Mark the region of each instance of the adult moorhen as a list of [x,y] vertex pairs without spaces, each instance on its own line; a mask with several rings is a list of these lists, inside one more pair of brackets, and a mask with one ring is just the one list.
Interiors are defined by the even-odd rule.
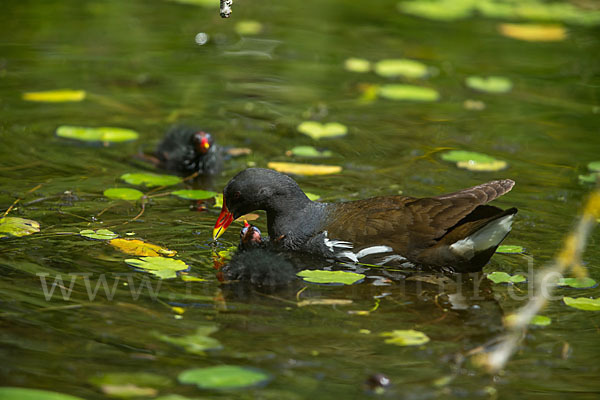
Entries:
[[453,193],[429,198],[417,198],[402,196],[388,196],[341,203],[321,203],[311,201],[290,177],[269,169],[251,168],[238,173],[226,186],[223,193],[223,207],[213,232],[214,239],[218,238],[227,228],[235,218],[255,210],[266,210],[269,237],[286,249],[304,251],[335,259],[367,262],[376,257],[380,265],[392,261],[444,270],[459,272],[473,272],[481,270],[511,229],[512,221],[518,209],[512,208],[505,210],[485,204],[511,190],[515,182],[509,179],[493,181]]
[[190,127],[180,126],[176,126],[169,130],[162,141],[158,146],[154,154],[157,160],[158,167],[184,175],[189,175],[197,172],[200,175],[214,175],[220,171],[222,160],[222,156],[220,147],[214,143],[214,140],[211,134]]

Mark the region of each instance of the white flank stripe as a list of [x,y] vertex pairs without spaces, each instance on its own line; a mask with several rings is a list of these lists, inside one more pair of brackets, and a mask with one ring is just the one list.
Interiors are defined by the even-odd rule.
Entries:
[[514,215],[509,215],[492,222],[473,234],[450,245],[451,251],[458,255],[468,259],[472,258],[476,252],[483,251],[495,246],[510,232],[514,216]]

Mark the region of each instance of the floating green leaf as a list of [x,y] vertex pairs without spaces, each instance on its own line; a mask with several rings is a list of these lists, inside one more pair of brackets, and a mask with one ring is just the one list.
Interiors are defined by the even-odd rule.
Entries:
[[511,81],[508,78],[496,76],[483,77],[477,76],[471,76],[466,78],[466,84],[469,88],[480,91],[490,93],[505,93],[511,90],[513,85]]
[[337,122],[333,122],[322,124],[316,121],[304,121],[297,126],[298,131],[316,140],[323,138],[329,138],[345,136],[347,134],[348,130],[346,126],[342,124]]
[[320,199],[320,195],[308,192],[305,192],[305,194],[311,201],[315,201],[319,199]]
[[377,91],[379,96],[390,100],[424,101],[437,101],[440,97],[439,93],[434,89],[426,87],[412,85],[394,84],[380,85]]
[[324,158],[332,156],[332,152],[328,150],[319,150],[312,146],[297,146],[293,148],[290,151],[292,155],[301,157]]
[[546,316],[540,315],[535,315],[530,322],[531,325],[540,326],[546,326],[551,324],[551,318]]
[[487,275],[488,279],[495,283],[520,283],[526,281],[525,276],[519,274],[515,275],[511,275],[505,272],[496,271]]
[[342,167],[335,165],[325,165],[296,163],[280,162],[270,162],[266,165],[271,169],[285,173],[299,175],[321,175],[334,174],[338,173],[342,171]]
[[594,298],[589,298],[581,297],[577,298],[567,297],[562,297],[565,304],[571,307],[583,310],[592,311],[600,311],[600,298],[592,299]]
[[258,369],[229,365],[222,365],[214,367],[198,368],[186,370],[179,374],[178,381],[184,384],[195,384],[202,389],[241,389],[266,383],[271,378],[269,374]]
[[143,372],[119,372],[115,373],[108,373],[89,378],[89,382],[96,386],[111,385],[129,385],[127,384],[155,388],[163,388],[172,386],[173,382],[169,377],[151,373]]
[[[529,322],[530,325],[541,326],[546,326],[551,324],[551,318],[546,316],[540,315],[535,315]],[[518,318],[516,314],[508,314],[504,319],[506,325],[509,326],[513,326],[517,320]]]
[[425,333],[410,329],[412,330],[395,330],[381,333],[380,336],[389,338],[385,340],[385,343],[392,344],[400,346],[406,346],[419,345],[424,344],[430,341],[430,339]]
[[129,188],[112,188],[104,190],[104,196],[113,199],[117,199],[133,201],[137,200],[144,196],[144,194],[138,190]]
[[520,246],[516,245],[500,245],[496,250],[497,253],[514,254],[520,254],[524,252],[524,248]]
[[311,283],[326,284],[340,284],[351,285],[364,279],[365,275],[352,272],[340,271],[309,270],[302,270],[297,275],[301,277],[306,281]]
[[139,259],[126,259],[125,262],[133,267],[152,274],[162,279],[168,279],[177,277],[177,271],[185,270],[189,268],[183,261],[170,258],[147,256],[149,257],[142,257]]
[[23,100],[35,102],[78,102],[84,100],[86,96],[86,92],[82,90],[75,90],[65,89],[63,90],[44,91],[34,92],[27,92],[22,95]]
[[417,0],[400,2],[398,5],[399,10],[405,13],[434,20],[451,21],[464,18],[470,16],[472,13],[472,1],[448,0],[427,1]]
[[0,387],[0,399],[13,400],[83,400],[82,398],[55,392],[33,389],[18,387]]
[[119,178],[130,184],[137,185],[143,185],[147,187],[166,186],[174,185],[180,183],[182,180],[182,178],[175,176],[171,175],[167,175],[148,173],[126,173]]
[[236,23],[234,28],[236,32],[240,35],[244,36],[248,35],[256,35],[262,32],[263,26],[259,21],[251,20],[243,20]]
[[593,162],[589,162],[587,166],[590,171],[599,172],[600,172],[600,161],[595,161]]
[[123,142],[135,140],[138,138],[139,134],[132,130],[122,128],[110,127],[98,127],[94,128],[90,127],[70,126],[64,125],[57,128],[56,134],[60,137],[75,140],[87,142],[95,142],[110,143]]
[[119,235],[107,229],[99,229],[95,231],[90,229],[80,230],[79,234],[84,237],[92,239],[101,240],[110,240],[118,237]]
[[597,282],[593,279],[588,277],[582,278],[561,278],[557,283],[558,286],[566,286],[574,288],[590,288],[596,286]]
[[40,224],[36,221],[22,218],[14,217],[2,217],[0,220],[0,239],[10,237],[20,237],[30,235],[40,231]]
[[485,154],[475,152],[458,150],[453,150],[443,153],[441,156],[442,160],[453,162],[456,162],[457,167],[475,171],[497,171],[506,168],[507,164],[505,161],[499,160]]
[[379,75],[385,77],[390,77],[403,76],[409,78],[422,78],[428,75],[429,71],[426,65],[418,61],[406,59],[388,59],[379,61],[375,65],[375,72]]
[[368,60],[360,58],[349,58],[345,60],[344,66],[346,70],[359,73],[364,73],[369,71],[371,67],[371,63]]
[[179,190],[172,192],[172,194],[181,198],[191,200],[203,200],[212,198],[218,195],[216,192],[201,190]]
[[594,172],[587,174],[583,175],[579,175],[579,182],[582,183],[588,183],[595,184],[599,179],[600,181],[600,173],[598,172]]
[[218,340],[209,336],[211,334],[217,331],[217,327],[213,325],[198,327],[195,333],[191,335],[176,337],[159,334],[156,335],[159,340],[177,346],[184,348],[186,352],[200,355],[204,355],[207,350],[217,350],[223,347]]

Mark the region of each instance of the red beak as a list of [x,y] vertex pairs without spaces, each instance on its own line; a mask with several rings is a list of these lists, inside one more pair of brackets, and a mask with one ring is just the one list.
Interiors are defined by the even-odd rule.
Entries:
[[213,231],[213,240],[218,239],[226,230],[233,221],[233,214],[228,211],[227,205],[223,204],[221,212],[218,218]]

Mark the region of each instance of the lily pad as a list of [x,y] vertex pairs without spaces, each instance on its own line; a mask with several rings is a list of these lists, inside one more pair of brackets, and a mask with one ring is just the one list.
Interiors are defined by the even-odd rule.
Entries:
[[187,384],[195,384],[202,389],[241,389],[268,383],[267,382],[271,379],[270,375],[263,371],[258,369],[229,365],[214,366],[216,367],[198,368],[186,370],[179,374],[178,379],[180,383]]
[[496,271],[487,275],[487,279],[488,279],[495,283],[520,283],[526,281],[526,277],[522,275],[518,274],[514,275],[511,275],[505,272]]
[[330,157],[334,154],[328,150],[319,150],[312,146],[296,146],[290,150],[290,153],[295,156],[301,157],[316,158],[325,158]]
[[[546,316],[541,315],[537,315],[533,317],[529,323],[530,325],[539,326],[547,326],[551,324],[551,318]],[[512,326],[516,322],[517,316],[516,314],[508,314],[504,319],[506,325],[508,326]]]
[[234,29],[239,35],[244,36],[257,35],[261,33],[263,29],[263,25],[259,21],[251,20],[243,20],[236,23]]
[[378,96],[391,100],[421,101],[437,101],[440,97],[439,93],[434,89],[420,86],[399,84],[388,84],[379,86],[377,92]]
[[198,190],[180,190],[170,193],[181,198],[191,200],[203,200],[212,198],[218,195],[217,193],[212,191]]
[[409,346],[425,344],[431,340],[425,333],[418,331],[410,329],[411,330],[395,330],[381,333],[380,336],[389,338],[385,340],[385,343],[392,344],[400,346]]
[[582,278],[561,278],[557,283],[558,286],[567,286],[573,288],[591,288],[597,285],[597,283],[594,279],[587,277]]
[[496,76],[483,77],[477,76],[471,76],[467,77],[465,82],[468,87],[472,89],[484,92],[491,93],[504,93],[509,92],[512,88],[513,84],[508,78]]
[[0,399],[21,400],[83,400],[82,398],[60,393],[42,390],[33,389],[18,387],[0,387]]
[[594,298],[589,298],[581,297],[577,298],[567,297],[563,297],[564,303],[569,306],[575,308],[582,310],[593,311],[600,311],[600,298],[592,299]]
[[522,24],[508,23],[503,23],[498,26],[499,32],[504,36],[525,41],[542,42],[561,41],[567,38],[567,31],[562,25],[554,24],[550,25],[546,24],[530,24],[526,23]]
[[516,245],[501,245],[496,249],[496,253],[513,254],[520,254],[524,252],[524,248],[520,246]]
[[4,238],[13,237],[20,237],[30,235],[36,233],[40,231],[40,224],[36,221],[33,220],[15,217],[2,217],[0,220],[0,239]]
[[75,90],[65,89],[63,90],[44,91],[32,92],[27,92],[22,95],[23,100],[35,102],[78,102],[84,100],[86,96],[86,92],[83,90]]
[[267,167],[277,171],[291,174],[312,176],[313,175],[323,175],[334,174],[338,173],[342,171],[342,166],[328,165],[302,164],[297,163],[277,162],[269,162]]
[[600,161],[595,161],[593,162],[589,162],[587,166],[590,171],[599,172],[600,172]]
[[453,151],[446,152],[441,155],[442,160],[452,162],[456,162],[457,167],[467,169],[473,171],[497,171],[506,168],[507,164],[505,161],[499,160],[485,154],[475,152],[458,150],[451,150]]
[[587,174],[583,175],[579,175],[579,182],[582,183],[589,183],[594,184],[598,181],[600,180],[600,173],[598,172],[594,172]]
[[70,126],[64,125],[57,128],[56,135],[63,138],[87,142],[94,142],[111,143],[124,142],[136,140],[139,136],[139,134],[133,130],[114,127],[90,127]]
[[304,121],[297,126],[298,131],[316,140],[323,138],[329,138],[345,136],[348,132],[348,128],[344,125],[337,122],[333,122],[322,124],[316,121]]
[[117,199],[133,201],[143,198],[144,194],[138,190],[130,188],[111,188],[104,191],[104,196],[113,199]]
[[388,59],[379,61],[375,65],[375,72],[379,75],[385,77],[390,77],[403,76],[409,78],[423,78],[429,74],[429,68],[424,64],[415,60],[405,59]]
[[305,194],[311,201],[315,201],[319,199],[320,199],[321,196],[320,195],[308,192],[305,192]]
[[90,229],[80,230],[79,234],[84,237],[97,240],[108,240],[113,239],[118,237],[119,235],[107,229],[99,229],[95,231]]
[[371,68],[371,64],[368,60],[360,58],[349,58],[345,60],[344,65],[345,69],[352,72],[363,73],[369,72]]
[[171,175],[166,175],[147,173],[126,173],[119,178],[130,184],[137,185],[143,185],[147,187],[165,186],[169,186],[174,185],[179,183],[183,180],[179,177]]
[[182,261],[169,258],[147,256],[149,257],[142,257],[139,259],[126,259],[125,262],[133,267],[152,274],[162,279],[168,279],[177,277],[177,271],[187,270],[190,267]]
[[470,16],[472,13],[472,2],[453,0],[429,1],[414,0],[410,1],[405,1],[398,4],[398,8],[402,12],[424,18],[443,21],[451,21],[464,18]]
[[365,275],[353,272],[339,271],[310,270],[309,270],[302,270],[297,275],[307,282],[321,284],[338,284],[351,285],[361,281],[365,278]]
[[540,315],[535,315],[530,322],[531,325],[540,326],[547,326],[551,324],[551,318],[546,316]]
[[216,339],[209,336],[211,334],[217,331],[217,327],[213,325],[198,327],[195,334],[184,336],[176,337],[159,334],[156,335],[159,340],[177,346],[182,347],[187,352],[192,354],[205,355],[206,350],[218,350],[223,348],[222,344]]
[[109,244],[126,254],[137,256],[151,256],[155,257],[162,256],[170,257],[174,256],[177,252],[149,243],[136,239],[111,239]]
[[129,384],[154,388],[163,388],[172,386],[173,382],[169,377],[151,373],[143,372],[136,372],[132,373],[126,372],[120,373],[108,373],[93,377],[89,379],[89,382],[96,386],[109,385],[125,385]]

